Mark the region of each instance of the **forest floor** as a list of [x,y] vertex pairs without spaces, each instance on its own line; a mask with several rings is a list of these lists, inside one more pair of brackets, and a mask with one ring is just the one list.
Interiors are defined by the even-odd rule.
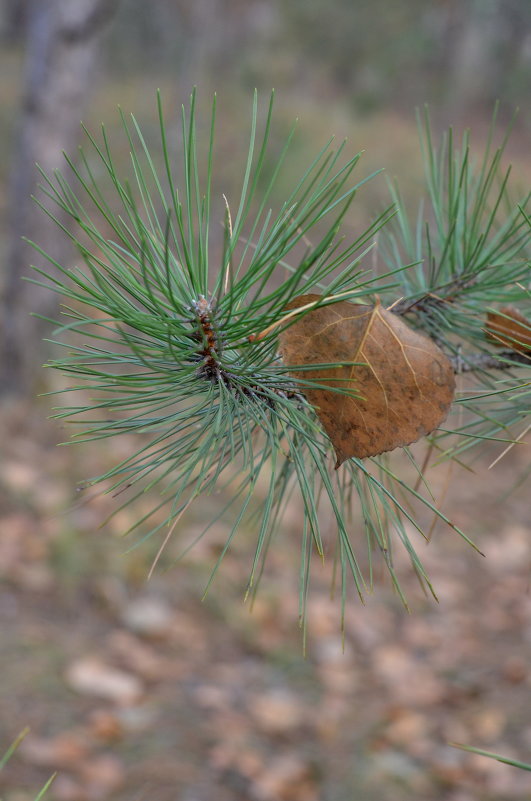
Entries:
[[[0,754],[26,725],[31,730],[0,776],[0,795],[4,801],[31,801],[53,771],[58,774],[46,797],[53,801],[235,801],[522,801],[531,797],[531,774],[451,748],[449,742],[461,742],[531,762],[531,533],[529,482],[503,498],[529,464],[529,446],[515,447],[492,471],[486,468],[503,446],[487,446],[471,472],[454,467],[443,508],[480,546],[485,559],[451,531],[438,524],[429,544],[417,543],[440,601],[424,597],[404,555],[397,551],[397,569],[412,609],[406,612],[384,572],[376,573],[374,590],[363,607],[353,593],[349,600],[342,639],[339,602],[330,598],[330,563],[316,563],[309,598],[306,655],[298,622],[298,543],[302,516],[295,500],[271,552],[266,573],[252,613],[243,599],[253,548],[253,530],[242,530],[204,601],[201,594],[228,532],[223,520],[178,564],[146,577],[160,541],[147,541],[132,551],[121,535],[142,512],[149,498],[128,506],[100,528],[120,499],[76,491],[78,482],[101,471],[132,444],[126,440],[102,448],[91,444],[58,449],[56,443],[67,436],[56,423],[45,423],[45,406],[4,405],[0,413]],[[223,501],[214,497],[184,517],[176,541],[196,534]],[[444,488],[447,467],[434,484]]]

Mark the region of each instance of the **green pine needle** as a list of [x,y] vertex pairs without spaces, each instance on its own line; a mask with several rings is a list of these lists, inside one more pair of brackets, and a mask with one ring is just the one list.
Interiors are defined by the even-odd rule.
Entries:
[[453,747],[471,753],[490,758],[513,767],[516,767],[526,771],[531,771],[531,764],[508,758],[498,754],[470,746],[457,743],[448,743]]
[[[4,769],[6,765],[31,730],[27,727],[20,732],[4,754],[0,756],[0,772]],[[38,792],[33,801],[39,801],[44,798],[46,793],[55,779],[57,774],[55,772],[46,782],[44,786]]]

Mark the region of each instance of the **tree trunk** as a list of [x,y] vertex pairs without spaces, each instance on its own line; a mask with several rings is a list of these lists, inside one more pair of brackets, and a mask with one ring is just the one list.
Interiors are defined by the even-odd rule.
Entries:
[[528,58],[525,53],[530,19],[528,7],[519,0],[512,2],[505,0],[472,0],[468,3],[456,2],[453,11],[453,25],[449,30],[448,67],[448,113],[454,116],[475,109],[490,108],[495,99],[502,100],[508,88],[506,76],[518,75],[518,69],[523,70]]
[[46,328],[44,322],[31,314],[56,317],[57,297],[52,291],[21,279],[30,274],[29,264],[49,264],[21,239],[26,237],[35,242],[57,261],[64,264],[69,256],[68,244],[57,228],[29,196],[37,192],[38,174],[36,163],[48,174],[64,164],[63,151],[72,153],[78,141],[81,117],[91,82],[97,47],[98,34],[116,7],[114,0],[29,0],[26,24],[27,53],[25,85],[17,139],[14,149],[9,197],[9,226],[6,265],[0,320],[0,394],[26,394],[35,391],[41,361],[44,355],[42,336]]

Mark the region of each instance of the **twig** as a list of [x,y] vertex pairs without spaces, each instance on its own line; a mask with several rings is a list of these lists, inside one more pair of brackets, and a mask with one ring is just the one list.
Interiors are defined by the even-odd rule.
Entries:
[[416,299],[403,299],[394,304],[390,308],[395,314],[402,315],[414,312],[427,312],[431,308],[451,303],[455,301],[461,290],[466,289],[473,285],[477,281],[477,276],[464,278],[460,277],[429,292]]
[[[432,309],[454,302],[460,291],[469,287],[476,281],[477,276],[465,279],[462,277],[421,296],[415,300],[401,299],[388,307],[389,311],[401,316],[410,313],[423,312],[429,314]],[[525,353],[515,350],[505,350],[496,355],[489,353],[479,353],[468,355],[464,358],[459,354],[449,358],[453,365],[455,374],[458,374],[480,370],[507,370],[519,365],[531,365],[531,353]],[[439,341],[437,344],[442,345]]]
[[497,355],[488,352],[470,354],[465,357],[461,356],[462,355],[449,357],[453,365],[455,373],[459,374],[481,370],[507,370],[519,365],[531,366],[531,354],[522,353],[517,351],[509,350],[502,351]]

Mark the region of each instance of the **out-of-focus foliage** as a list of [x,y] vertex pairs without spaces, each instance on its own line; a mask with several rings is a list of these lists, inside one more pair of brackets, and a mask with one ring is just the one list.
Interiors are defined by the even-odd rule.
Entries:
[[286,16],[290,23],[294,40],[310,62],[319,64],[327,76],[340,91],[352,93],[358,106],[392,104],[424,95],[432,101],[473,100],[489,104],[499,97],[515,102],[528,75],[531,56],[529,32],[531,23],[531,4],[522,0],[507,2],[500,0],[437,0],[431,3],[420,0],[356,0],[336,0],[324,10],[322,0],[294,0],[286,5]]
[[326,4],[321,0],[270,0],[194,0],[160,0],[154,5],[138,0],[124,0],[107,50],[111,65],[125,72],[163,68],[175,70],[176,80],[200,81],[213,76],[261,88],[296,86],[301,90],[330,90],[346,99],[358,112],[386,105],[414,104],[425,100],[461,109],[471,103],[481,108],[500,98],[512,105],[520,103],[526,90],[531,62],[531,4],[526,0],[334,0]]

